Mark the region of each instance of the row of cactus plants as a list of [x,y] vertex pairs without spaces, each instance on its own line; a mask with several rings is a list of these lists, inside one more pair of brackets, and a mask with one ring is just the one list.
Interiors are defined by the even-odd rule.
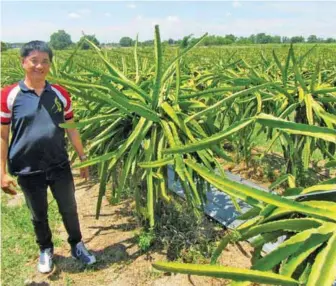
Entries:
[[[93,50],[88,54],[77,48],[73,53],[55,57],[50,80],[64,85],[72,92],[80,120],[73,125],[81,129],[82,135],[87,144],[90,157],[88,161],[77,166],[99,165],[100,187],[96,215],[98,219],[103,197],[109,184],[113,185],[112,196],[114,202],[118,202],[129,181],[134,188],[134,196],[138,213],[146,219],[150,228],[155,226],[155,205],[161,200],[168,203],[173,199],[168,188],[167,166],[172,165],[182,185],[188,204],[199,214],[206,202],[206,184],[214,186],[230,195],[238,209],[237,200],[242,200],[253,206],[253,212],[244,215],[248,222],[238,229],[235,236],[225,237],[214,255],[214,259],[230,240],[245,240],[253,234],[260,237],[256,246],[260,251],[262,244],[275,238],[268,232],[276,229],[276,235],[286,233],[289,241],[299,239],[296,248],[285,242],[279,251],[264,257],[256,254],[255,263],[251,270],[221,269],[216,266],[201,266],[175,265],[160,263],[154,264],[157,269],[205,275],[210,274],[231,279],[288,285],[298,285],[301,281],[331,282],[334,264],[326,263],[328,258],[334,258],[335,210],[334,202],[312,204],[295,201],[295,196],[312,190],[327,191],[335,187],[334,180],[308,189],[298,187],[300,170],[308,168],[312,152],[318,147],[329,162],[328,166],[334,167],[336,138],[335,123],[335,69],[328,61],[328,69],[323,69],[324,62],[321,58],[313,71],[307,68],[313,49],[297,58],[291,45],[283,64],[275,52],[269,56],[261,55],[261,60],[248,62],[243,54],[239,59],[234,53],[229,55],[226,62],[205,56],[193,56],[193,49],[206,35],[193,45],[182,50],[176,49],[172,52],[164,49],[161,44],[159,28],[155,26],[154,58],[148,58],[148,51],[139,51],[136,44],[133,53],[125,53],[117,65],[115,60],[89,40],[85,40]],[[271,145],[279,139],[288,166],[286,176],[279,179],[288,178],[291,189],[283,197],[266,193],[230,182],[217,159],[232,160],[223,147],[224,140],[235,142],[247,161],[257,132],[266,132]],[[327,278],[316,278],[318,270],[311,266],[299,272],[292,269],[298,262],[292,262],[282,270],[277,265],[285,265],[301,250],[300,239],[292,233],[303,230],[314,237],[317,232],[322,241],[315,249],[309,248],[311,254],[318,256],[324,271],[328,273]],[[260,272],[272,269],[280,273],[274,274]],[[263,261],[272,261],[266,269],[259,265],[269,264]],[[280,255],[284,249],[288,252],[286,258]],[[19,74],[18,67],[10,72]],[[219,170],[219,175],[214,175],[213,169]],[[305,255],[309,251],[302,246]],[[198,60],[203,63],[194,65]]]
[[[217,266],[184,265],[171,263],[155,263],[154,267],[160,270],[229,278],[237,281],[234,285],[246,285],[247,281],[287,285],[328,285],[333,282],[336,259],[335,246],[336,240],[335,203],[322,201],[304,202],[295,202],[295,196],[313,191],[326,191],[335,187],[333,181],[306,189],[298,188],[291,188],[282,196],[264,192],[229,181],[223,172],[218,175],[213,174],[214,167],[221,171],[217,158],[229,159],[221,145],[224,139],[238,134],[248,127],[259,124],[270,133],[270,139],[280,137],[284,152],[284,156],[291,167],[287,171],[296,177],[297,161],[293,159],[294,154],[301,159],[298,164],[307,166],[312,147],[325,146],[321,150],[334,160],[333,150],[336,140],[333,93],[335,88],[321,87],[321,83],[316,80],[320,71],[313,73],[309,89],[300,75],[292,46],[284,68],[273,53],[276,64],[282,75],[282,81],[253,75],[250,86],[237,90],[237,86],[216,87],[200,91],[185,93],[181,92],[181,79],[180,72],[182,56],[188,51],[181,51],[164,71],[158,26],[156,27],[155,40],[155,72],[149,83],[139,85],[129,81],[116,67],[109,63],[99,49],[90,42],[104,62],[110,74],[92,73],[101,80],[89,85],[85,79],[72,78],[68,74],[64,83],[75,90],[86,87],[96,90],[88,95],[102,103],[111,105],[105,117],[111,116],[108,125],[112,126],[120,119],[116,129],[109,127],[110,138],[108,148],[102,151],[102,155],[89,160],[85,165],[101,163],[101,181],[100,200],[105,191],[108,176],[119,159],[123,164],[122,172],[115,195],[118,200],[127,178],[138,165],[144,172],[138,178],[146,182],[146,187],[139,191],[146,191],[146,207],[142,207],[136,193],[137,209],[148,219],[150,228],[155,224],[154,206],[158,199],[170,200],[167,190],[167,165],[173,165],[184,190],[188,202],[197,212],[205,203],[204,188],[199,188],[194,182],[203,180],[232,196],[233,201],[242,200],[253,206],[252,212],[244,215],[249,221],[237,229],[236,234],[225,237],[214,254],[213,263],[228,242],[256,237],[254,244],[256,249],[251,270],[224,268]],[[245,112],[242,117],[238,112],[226,128],[223,117],[218,116],[233,103],[239,106],[253,101],[254,111]],[[287,239],[272,252],[265,256],[261,255],[262,245],[277,238],[285,233]],[[292,60],[294,80],[289,84],[286,76],[290,60]],[[275,113],[268,114],[262,113],[264,104],[266,110],[276,109]],[[276,92],[282,92],[288,99],[280,98]],[[116,82],[126,89],[120,90],[114,86]],[[217,96],[224,92],[230,92],[225,96]],[[327,101],[327,105],[323,107],[323,100]],[[104,117],[99,117],[97,121],[102,121]],[[317,257],[315,262],[310,257]],[[280,100],[285,102],[278,106]],[[296,117],[290,120],[293,113]],[[100,207],[100,202],[97,209],[97,215]]]

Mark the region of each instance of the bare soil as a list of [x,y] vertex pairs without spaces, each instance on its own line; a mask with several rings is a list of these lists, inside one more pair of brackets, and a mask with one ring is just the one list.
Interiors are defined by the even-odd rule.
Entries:
[[[133,214],[134,208],[132,200],[126,200],[117,205],[112,205],[104,198],[99,220],[95,220],[95,211],[98,194],[98,184],[94,184],[75,178],[77,203],[84,243],[97,256],[97,264],[87,267],[70,257],[70,248],[66,242],[67,235],[63,226],[59,227],[59,234],[64,241],[63,246],[55,248],[54,262],[55,266],[52,273],[43,276],[36,270],[32,276],[27,278],[25,285],[78,285],[83,286],[114,285],[123,286],[136,285],[171,286],[206,285],[210,286],[227,285],[230,281],[206,277],[164,273],[155,270],[152,266],[153,261],[167,261],[165,251],[151,251],[143,254],[139,249],[135,235],[141,230]],[[231,245],[224,251],[220,259],[221,265],[244,268],[249,268],[251,247],[246,243],[238,245]],[[36,267],[38,258],[26,267]]]

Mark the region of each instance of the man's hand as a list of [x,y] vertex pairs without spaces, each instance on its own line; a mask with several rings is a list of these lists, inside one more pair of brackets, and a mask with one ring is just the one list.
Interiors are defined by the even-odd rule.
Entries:
[[13,178],[8,175],[9,174],[5,174],[1,176],[1,187],[4,192],[11,195],[16,195],[17,193],[15,189],[16,187],[17,189],[17,185]]
[[90,179],[89,178],[89,168],[87,167],[83,167],[81,168],[80,169],[80,177],[85,179],[86,180]]

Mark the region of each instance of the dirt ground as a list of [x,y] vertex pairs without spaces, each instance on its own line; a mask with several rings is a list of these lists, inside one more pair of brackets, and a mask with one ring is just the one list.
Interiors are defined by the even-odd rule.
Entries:
[[[43,276],[36,270],[31,277],[27,277],[25,285],[66,285],[95,286],[114,285],[118,286],[141,285],[166,286],[209,285],[227,285],[228,281],[206,277],[163,273],[155,270],[151,265],[154,261],[166,260],[166,253],[152,252],[143,254],[138,248],[135,235],[140,229],[132,214],[133,207],[132,200],[127,200],[115,206],[109,204],[107,200],[103,199],[101,214],[99,220],[95,220],[95,211],[98,193],[98,185],[84,182],[76,177],[76,195],[84,243],[97,256],[97,262],[94,266],[86,267],[70,257],[70,248],[66,242],[67,236],[64,227],[60,226],[59,233],[64,242],[63,246],[55,248],[54,262],[55,266],[52,273]],[[239,246],[229,246],[223,253],[220,259],[221,265],[246,268],[250,267],[250,254],[251,248],[247,243]],[[27,266],[36,268],[37,259]]]

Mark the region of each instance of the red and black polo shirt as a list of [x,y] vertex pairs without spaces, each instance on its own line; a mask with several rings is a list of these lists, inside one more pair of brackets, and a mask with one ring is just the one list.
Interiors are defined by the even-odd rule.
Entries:
[[18,83],[4,87],[1,91],[1,124],[11,124],[11,129],[12,135],[8,153],[8,160],[9,172],[13,175],[29,175],[44,172],[58,165],[68,161],[68,155],[66,150],[65,133],[64,129],[58,126],[73,117],[72,106],[70,96],[66,89],[58,85],[50,84],[46,81],[45,89],[39,97],[34,90],[29,89],[22,80]]

